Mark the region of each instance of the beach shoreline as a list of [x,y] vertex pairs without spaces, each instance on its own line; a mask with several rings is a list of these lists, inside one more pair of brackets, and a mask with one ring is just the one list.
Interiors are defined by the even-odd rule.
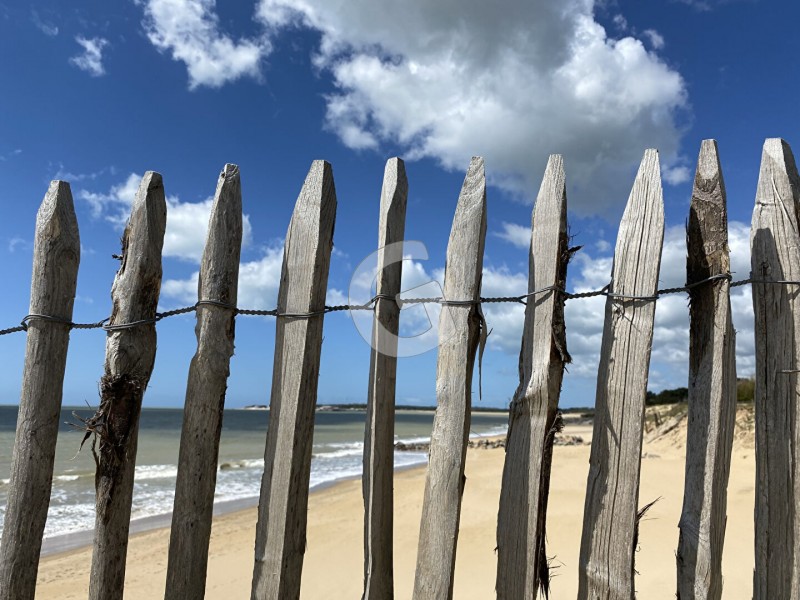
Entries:
[[[302,600],[343,600],[361,596],[363,576],[363,503],[360,479],[351,478],[314,491],[309,498],[307,543],[301,590]],[[645,435],[639,500],[640,506],[659,498],[641,524],[639,546],[636,556],[636,596],[651,599],[675,597],[675,553],[683,493],[685,439],[677,436],[652,441]],[[496,571],[495,535],[499,493],[505,456],[503,448],[468,448],[453,597],[462,600],[482,600],[493,597]],[[567,425],[563,434],[583,437],[583,445],[555,446],[548,513],[547,554],[551,559],[551,598],[576,597],[579,551],[592,425]],[[753,517],[755,460],[752,448],[734,447],[728,496],[728,516],[726,542],[723,554],[724,598],[736,600],[750,597],[753,567]],[[249,597],[257,510],[253,507],[214,517],[210,544],[206,596],[208,600]],[[394,517],[394,566],[395,598],[411,598],[426,470],[421,464],[395,472]],[[129,547],[125,597],[133,600],[163,597],[170,530],[163,528],[133,535]],[[42,558],[36,597],[42,600],[76,600],[87,595],[92,549],[84,548]]]

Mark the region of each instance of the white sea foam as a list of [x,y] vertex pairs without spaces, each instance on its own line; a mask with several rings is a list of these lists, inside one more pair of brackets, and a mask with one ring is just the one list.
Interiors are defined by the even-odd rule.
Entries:
[[154,465],[144,465],[136,466],[134,478],[137,481],[142,480],[167,478],[168,479],[173,479],[177,477],[177,465],[167,464],[158,464]]
[[[131,519],[138,519],[171,513],[173,507],[178,455],[177,448],[179,436],[163,434],[163,430],[148,431],[144,428],[140,433],[139,456],[140,463],[135,471]],[[77,462],[61,463],[69,466],[59,471],[57,462],[44,537],[92,530],[94,526],[95,509],[93,461],[84,457]],[[227,451],[223,443],[220,452],[221,460],[218,468],[215,503],[252,499],[259,496],[264,466],[263,458],[246,456],[251,450],[257,456],[263,449],[263,433],[237,430]],[[321,438],[331,441],[314,443],[310,479],[311,488],[362,475],[364,446],[363,439],[341,439],[345,434],[361,438],[359,434],[346,434],[333,425],[323,425],[325,433]],[[397,427],[403,434],[395,436],[395,441],[407,444],[430,442],[430,437],[414,434],[425,430],[425,424],[417,420]],[[394,456],[394,467],[401,468],[426,463],[427,451],[397,451]],[[498,426],[484,421],[470,437],[482,437],[504,434],[506,429],[505,425]],[[0,479],[0,530],[3,522],[7,489],[10,478]],[[70,447],[62,459],[67,462],[75,451]]]

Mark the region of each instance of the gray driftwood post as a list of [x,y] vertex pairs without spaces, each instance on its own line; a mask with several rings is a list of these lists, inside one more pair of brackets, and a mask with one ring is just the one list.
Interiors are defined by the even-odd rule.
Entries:
[[[721,561],[726,522],[726,503],[736,405],[735,335],[732,324],[729,293],[730,280],[718,279],[707,283],[701,283],[690,290],[690,335],[687,450],[683,507],[679,525],[680,535],[676,557],[677,563],[678,597],[682,600],[719,600],[722,595]],[[687,285],[697,284],[711,277],[729,274],[730,266],[727,227],[726,194],[715,140],[704,140],[701,145],[692,196],[687,234]]]
[[211,301],[197,306],[197,351],[190,364],[186,394],[172,522],[165,599],[204,598],[221,426],[231,357],[234,352],[235,312],[242,233],[242,201],[239,169],[236,165],[226,164],[218,180],[199,277],[198,302]]
[[417,600],[447,600],[453,597],[453,580],[461,504],[465,482],[464,471],[470,420],[471,390],[474,361],[481,334],[482,320],[479,304],[486,225],[486,197],[484,163],[481,157],[473,157],[459,197],[448,244],[443,297],[450,302],[467,302],[462,305],[444,305],[440,316],[436,390],[437,394],[437,408],[434,420],[422,513],[413,598]]
[[376,301],[372,336],[362,484],[365,510],[364,555],[364,600],[388,600],[393,598],[393,475],[395,396],[398,338],[400,308],[393,298],[401,292],[402,256],[408,186],[403,161],[397,157],[387,161],[381,193],[376,294],[389,296]]
[[0,549],[0,600],[26,600],[34,598],[40,551],[50,497],[55,452],[62,398],[62,390],[72,316],[80,254],[79,232],[69,184],[62,181],[52,181],[37,214],[29,311],[30,315],[44,315],[65,321],[34,319],[28,322],[25,361],[6,513]]
[[634,596],[634,556],[637,533],[637,509],[644,411],[656,302],[651,299],[633,299],[629,297],[650,297],[656,293],[664,231],[663,201],[658,154],[655,150],[646,150],[620,224],[615,252],[611,286],[607,300],[598,376],[593,433],[580,555],[578,599],[583,600],[631,600]]
[[[112,289],[112,309],[106,343],[105,371],[100,383],[100,407],[90,422],[96,433],[96,517],[89,596],[91,600],[112,600],[122,598],[123,592],[139,421],[143,396],[153,369],[156,351],[156,336],[155,319],[162,277],[161,255],[166,222],[166,205],[161,174],[149,171],[144,176],[138,190],[122,240],[122,259]],[[115,329],[115,325],[131,324],[138,321],[147,321],[132,327]]]
[[278,301],[279,314],[300,316],[278,316],[277,321],[269,422],[265,453],[265,471],[262,479],[255,549],[255,561],[251,596],[253,600],[292,600],[299,597],[303,559],[306,546],[306,528],[312,442],[323,328],[323,317],[337,202],[331,165],[319,160],[313,162],[297,201],[286,237]]
[[[564,368],[570,359],[567,352],[564,319],[564,296],[554,289],[528,298],[520,359],[520,382],[510,406],[509,427],[498,518],[497,541],[498,563],[496,585],[498,599],[535,599],[539,585],[546,589],[550,581],[545,550],[545,526],[553,443],[557,427],[556,418]],[[532,217],[532,234],[529,255],[529,293],[551,286],[561,289],[565,288],[568,259],[567,208],[563,161],[561,155],[550,155]]]
[[[754,284],[752,293],[755,317],[756,383],[755,397],[756,441],[755,564],[753,596],[755,600],[783,598],[794,600],[800,598],[800,516],[800,432],[797,398],[800,389],[798,345],[796,340],[800,332],[800,287],[796,284]],[[784,140],[768,139],[764,144],[751,231],[752,277],[757,280],[800,281],[800,241],[797,210],[800,199],[800,179],[791,150]]]

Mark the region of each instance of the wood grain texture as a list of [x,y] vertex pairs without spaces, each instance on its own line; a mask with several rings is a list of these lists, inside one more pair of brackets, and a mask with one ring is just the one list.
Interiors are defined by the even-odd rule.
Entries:
[[[365,510],[364,553],[364,600],[389,600],[393,598],[393,489],[395,396],[400,307],[391,298],[381,298],[376,303],[373,323],[362,481]],[[376,293],[394,297],[401,293],[402,259],[402,243],[404,236],[408,185],[403,161],[398,158],[387,160],[381,194],[380,207]]]
[[[549,580],[545,547],[545,526],[553,443],[556,427],[556,418],[564,368],[570,359],[567,352],[564,319],[564,296],[556,291],[549,291],[529,298],[526,308],[520,360],[520,382],[510,406],[509,427],[498,518],[497,541],[498,564],[496,586],[498,599],[535,599],[540,582],[546,586]],[[565,287],[568,259],[567,210],[564,165],[561,155],[550,155],[532,216],[532,234],[529,255],[529,293],[550,286]]]
[[[677,554],[677,597],[682,600],[719,600],[722,596],[722,579],[721,562],[726,522],[727,488],[730,468],[737,395],[736,386],[735,337],[731,319],[730,280],[720,279],[690,289],[690,333],[688,399],[688,425],[684,495]],[[691,285],[717,275],[728,275],[730,269],[725,188],[715,140],[704,140],[701,146],[693,188],[687,234],[687,283]]]
[[[471,389],[475,354],[479,342],[481,321],[478,304],[463,306],[443,305],[439,325],[439,343],[436,386],[437,404],[432,433],[421,523],[413,598],[417,600],[451,600],[462,495],[465,483],[464,470],[470,421]],[[444,299],[458,301],[479,301],[486,227],[486,190],[483,158],[473,157],[460,194],[448,243],[444,287]]]
[[[234,353],[235,309],[213,305],[200,305],[197,309],[197,350],[190,364],[187,384],[171,530],[165,599],[204,598],[221,428],[231,357]],[[242,205],[240,175],[237,165],[227,164],[219,177],[211,212],[207,237],[199,274],[198,301],[210,300],[236,307],[238,276],[242,237]]]
[[[753,596],[755,600],[783,598],[793,600],[800,598],[800,521],[798,514],[800,503],[800,428],[798,424],[797,398],[800,388],[797,335],[800,330],[800,298],[797,285],[753,284],[753,302],[755,317],[756,380],[755,399],[756,441],[755,563]],[[798,233],[798,203],[800,199],[800,182],[794,158],[788,144],[781,139],[768,139],[764,144],[751,231],[751,265],[753,279],[800,281],[800,237]]]
[[[49,504],[70,329],[66,324],[43,320],[31,320],[28,325],[23,378],[0,553],[0,600],[29,600],[34,598],[40,551]],[[69,184],[62,181],[52,181],[37,214],[29,313],[52,316],[71,322],[80,256],[79,232]]]
[[[262,481],[256,537],[252,600],[291,600],[299,598],[302,566],[306,543],[307,510],[313,431],[323,327],[323,314],[307,318],[277,317],[277,323],[269,422],[265,453],[265,470]],[[279,313],[305,313],[324,309],[337,202],[331,165],[323,161],[314,161],[298,198],[285,241],[278,305]]]
[[[108,332],[106,342],[105,372],[100,383],[100,406],[94,418],[97,429],[95,456],[97,467],[95,478],[96,500],[96,517],[89,596],[90,600],[115,600],[123,597],[128,537],[140,414],[143,396],[153,369],[156,351],[156,333],[155,322]],[[140,184],[122,240],[122,259],[112,287],[112,313],[108,325],[130,323],[155,317],[160,291],[162,273],[161,258],[166,222],[166,206],[163,182],[160,174],[148,170]]]
[[[593,434],[580,554],[578,599],[584,600],[631,600],[634,596],[634,558],[637,530],[637,510],[644,409],[653,332],[655,301],[608,297],[607,301],[598,376]],[[646,150],[620,224],[615,252],[610,293],[632,296],[651,296],[656,293],[664,231],[663,201],[658,154],[655,150]]]

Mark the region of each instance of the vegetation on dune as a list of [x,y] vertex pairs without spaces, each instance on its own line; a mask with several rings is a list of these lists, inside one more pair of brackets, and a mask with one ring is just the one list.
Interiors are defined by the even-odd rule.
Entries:
[[[670,389],[655,393],[649,390],[646,395],[645,404],[651,406],[682,403],[688,401],[688,389],[685,387]],[[752,402],[754,398],[755,382],[754,378],[737,378],[737,402]]]

